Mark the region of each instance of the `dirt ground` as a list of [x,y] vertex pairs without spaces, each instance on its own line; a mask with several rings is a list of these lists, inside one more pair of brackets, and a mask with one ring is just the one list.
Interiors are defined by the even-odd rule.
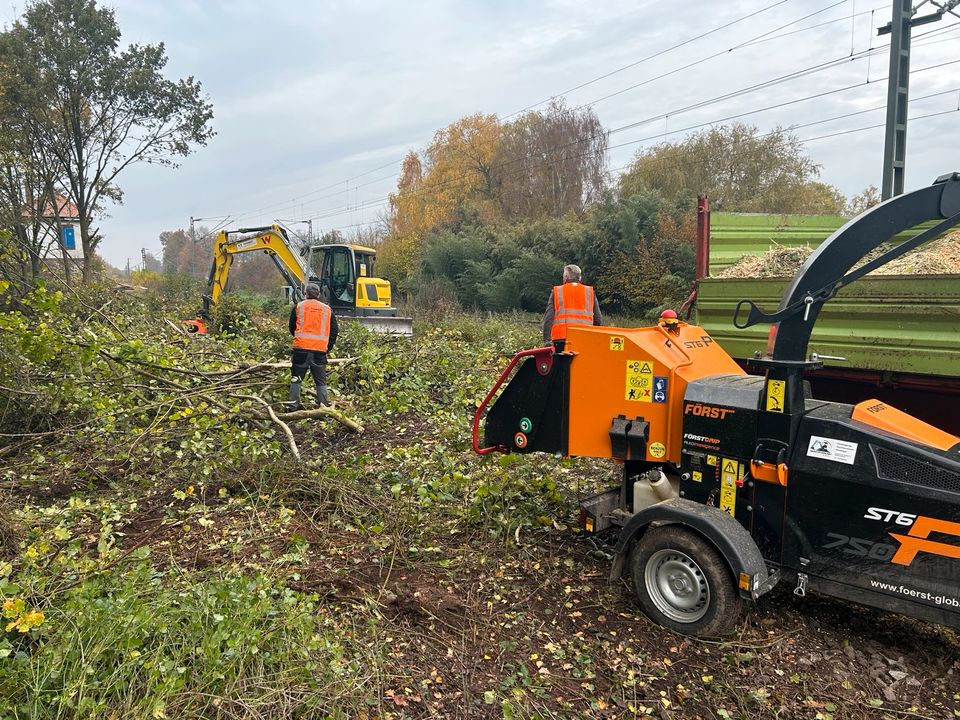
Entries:
[[372,709],[369,717],[499,718],[503,717],[814,718],[960,718],[960,640],[955,633],[903,617],[813,596],[798,599],[787,586],[779,588],[746,612],[732,636],[720,641],[691,640],[654,625],[639,612],[627,580],[609,582],[609,548],[559,525],[492,540],[479,533],[446,533],[433,548],[405,548],[403,540],[336,526],[305,505],[295,509],[279,532],[267,518],[253,540],[231,546],[216,542],[241,527],[250,532],[250,510],[223,506],[223,498],[213,493],[182,502],[184,512],[195,502],[221,510],[207,527],[169,520],[169,512],[148,505],[123,530],[130,548],[151,544],[155,563],[171,562],[198,571],[216,565],[249,566],[289,551],[294,544],[307,550],[286,568],[284,580],[294,589],[317,594],[328,612],[353,616],[360,623],[376,622],[384,656],[380,710]]

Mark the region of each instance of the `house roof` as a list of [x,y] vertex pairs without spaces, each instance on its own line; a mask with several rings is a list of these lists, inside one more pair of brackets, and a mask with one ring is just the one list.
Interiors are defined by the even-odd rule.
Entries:
[[[68,199],[58,194],[56,198],[59,208],[59,218],[66,220],[72,220],[79,219],[79,212],[75,204]],[[43,205],[42,216],[43,219],[53,219],[56,215],[53,210],[53,206],[48,200]],[[29,217],[32,215],[30,208],[23,209],[23,217]]]

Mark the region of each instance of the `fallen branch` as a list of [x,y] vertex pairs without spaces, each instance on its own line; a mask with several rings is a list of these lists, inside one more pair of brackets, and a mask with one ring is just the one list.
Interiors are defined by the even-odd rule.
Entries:
[[235,397],[255,401],[263,405],[272,420],[279,425],[286,435],[292,453],[297,460],[301,459],[298,447],[290,427],[282,420],[277,415],[269,404],[264,400],[258,396],[246,395],[238,395]]
[[278,418],[285,421],[312,419],[322,417],[331,417],[339,422],[355,433],[361,434],[365,431],[363,425],[331,407],[319,407],[314,409],[279,413]]
[[[290,361],[282,361],[280,362],[241,362],[236,367],[210,371],[197,371],[197,374],[206,377],[211,377],[224,376],[242,372],[246,372],[264,369],[290,369]],[[356,361],[359,357],[347,357],[345,358],[338,358],[328,359],[327,366],[340,367],[345,366]]]

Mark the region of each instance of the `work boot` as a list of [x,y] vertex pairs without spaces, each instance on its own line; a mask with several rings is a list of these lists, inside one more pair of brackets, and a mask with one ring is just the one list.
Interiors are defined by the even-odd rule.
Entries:
[[292,412],[300,409],[301,379],[294,377],[291,381],[289,388],[289,400],[285,405],[287,412]]

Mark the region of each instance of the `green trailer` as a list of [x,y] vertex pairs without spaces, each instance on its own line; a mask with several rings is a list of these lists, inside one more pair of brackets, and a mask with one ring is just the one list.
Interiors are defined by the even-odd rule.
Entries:
[[[809,346],[812,353],[845,360],[825,359],[825,368],[809,375],[816,397],[846,402],[875,396],[955,433],[960,430],[960,332],[960,275],[871,275],[842,289],[835,300],[826,305],[816,324]],[[700,212],[707,222],[701,224],[698,246],[698,273],[720,272],[747,255],[760,255],[775,247],[816,247],[847,221],[837,216],[768,215]],[[744,363],[765,347],[769,326],[762,325],[740,330],[733,325],[733,317],[738,300],[749,299],[767,311],[775,310],[791,278],[703,277],[699,278],[693,318],[733,356]]]

